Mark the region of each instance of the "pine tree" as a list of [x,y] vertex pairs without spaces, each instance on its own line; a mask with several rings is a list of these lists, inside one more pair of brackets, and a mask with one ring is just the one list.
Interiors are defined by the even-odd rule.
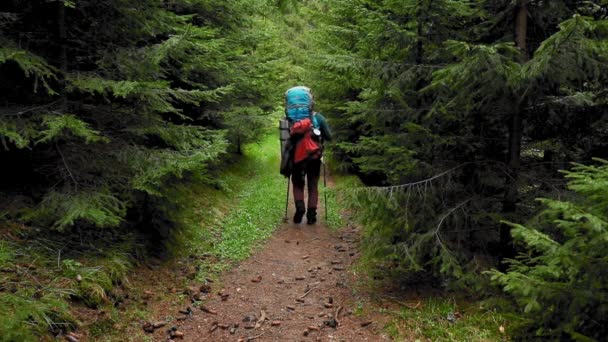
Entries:
[[513,237],[516,243],[523,246],[523,252],[515,259],[510,261],[508,272],[491,271],[492,279],[503,287],[504,291],[513,297],[526,319],[519,334],[549,340],[602,340],[606,334],[606,321],[608,292],[606,288],[606,238],[608,231],[608,199],[604,188],[608,182],[608,162],[598,159],[598,165],[576,165],[572,171],[566,172],[566,177],[570,179],[569,188],[578,195],[569,201],[544,199],[540,200],[545,209],[527,225],[511,224]]
[[[571,160],[585,160],[602,153],[603,142],[590,133],[602,135],[603,119],[606,56],[604,8],[600,2],[512,2],[490,1],[471,2],[379,1],[352,2],[330,1],[324,3],[328,13],[319,26],[315,37],[326,43],[320,63],[319,85],[327,90],[333,104],[330,110],[339,141],[333,155],[341,161],[344,169],[359,173],[366,184],[384,187],[353,191],[352,200],[367,227],[367,254],[373,262],[392,265],[405,270],[406,278],[421,279],[411,271],[418,271],[437,279],[467,278],[492,265],[499,253],[500,219],[530,216],[535,210],[534,197],[566,191],[556,169]],[[509,227],[503,230],[503,247],[508,244]],[[576,115],[583,115],[586,120],[575,120]]]
[[30,1],[10,0],[4,6],[0,34],[0,72],[5,81],[2,87],[3,115],[0,120],[0,137],[4,148],[3,157],[13,165],[12,170],[4,170],[2,178],[16,187],[1,189],[7,194],[17,191],[31,197],[31,204],[20,209],[22,213],[13,218],[56,229],[125,227],[143,223],[144,217],[125,219],[130,209],[151,206],[162,197],[169,181],[194,174],[210,174],[205,168],[221,159],[232,143],[244,143],[257,138],[256,133],[267,126],[267,113],[272,112],[276,95],[272,85],[281,82],[283,75],[268,66],[273,57],[266,52],[278,43],[267,36],[275,34],[255,31],[260,26],[255,17],[263,8],[252,14],[247,14],[252,1],[137,1]]

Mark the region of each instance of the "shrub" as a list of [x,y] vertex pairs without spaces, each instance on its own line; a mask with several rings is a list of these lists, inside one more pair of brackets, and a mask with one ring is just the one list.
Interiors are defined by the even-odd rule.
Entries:
[[570,180],[569,186],[578,196],[570,201],[544,199],[540,200],[545,206],[544,211],[527,226],[511,223],[514,240],[523,246],[524,251],[514,260],[510,260],[507,272],[491,271],[492,279],[502,286],[503,290],[514,298],[527,320],[520,333],[550,340],[569,340],[586,341],[603,339],[608,333],[608,235],[608,162],[602,161],[600,166],[576,165],[572,172],[564,172]]

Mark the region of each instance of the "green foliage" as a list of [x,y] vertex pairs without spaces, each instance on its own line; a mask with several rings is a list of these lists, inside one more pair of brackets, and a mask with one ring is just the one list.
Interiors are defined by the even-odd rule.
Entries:
[[40,137],[37,141],[37,143],[44,143],[56,140],[66,135],[68,131],[70,135],[84,139],[87,144],[101,142],[108,142],[108,139],[100,136],[100,132],[90,129],[87,124],[73,115],[67,114],[69,115],[51,116],[42,116],[42,125],[46,127],[46,129],[39,132]]
[[121,223],[126,212],[126,208],[125,204],[106,190],[91,191],[69,192],[65,193],[53,192],[48,193],[37,209],[30,214],[30,218],[38,222],[57,230],[62,231],[74,225],[80,221],[102,228],[116,227]]
[[119,158],[124,158],[124,162],[129,164],[137,172],[132,181],[133,188],[147,193],[151,195],[162,196],[162,191],[166,180],[172,177],[177,178],[182,178],[184,174],[189,171],[193,172],[204,167],[224,152],[224,143],[218,144],[209,144],[206,149],[205,146],[197,146],[197,149],[184,151],[150,150],[125,150]]
[[27,77],[34,77],[34,85],[33,92],[38,92],[38,82],[42,82],[44,89],[50,94],[55,94],[48,82],[56,79],[57,70],[52,66],[47,63],[44,59],[27,51],[10,47],[11,44],[4,41],[0,40],[3,43],[4,47],[0,49],[0,65],[7,63],[9,61],[15,62]]
[[[369,188],[350,191],[349,200],[364,226],[364,258],[372,270],[387,272],[400,281],[433,280],[443,285],[479,288],[481,283],[480,272],[496,264],[499,258],[500,220],[532,216],[537,207],[534,197],[554,195],[565,190],[555,166],[573,160],[587,160],[596,155],[604,156],[606,124],[603,114],[606,83],[606,22],[601,4],[561,1],[527,2],[529,23],[524,51],[515,47],[513,34],[519,1],[350,1],[328,0],[308,3],[307,9],[324,13],[314,17],[315,25],[302,33],[311,43],[307,78],[324,102],[319,103],[335,129],[337,143],[332,147],[339,169],[357,173]],[[511,121],[515,112],[523,116],[522,153],[518,153],[515,211],[506,210],[511,181]]]
[[[19,259],[24,253],[24,249],[12,243],[0,241],[0,268],[2,272],[0,276],[0,307],[3,313],[0,317],[0,341],[37,341],[48,331],[56,331],[60,329],[71,329],[76,325],[76,321],[71,314],[67,303],[63,298],[73,293],[71,291],[57,286],[53,282],[45,287],[36,286],[32,283],[24,284],[32,280],[30,271],[22,268],[18,265]],[[12,275],[13,270],[19,270],[19,274]]]
[[38,341],[40,337],[48,330],[64,329],[75,325],[75,321],[69,312],[68,305],[58,293],[43,294],[27,290],[18,292],[14,294],[4,292],[0,293],[0,306],[3,310],[3,315],[0,316],[0,341]]
[[8,120],[0,122],[0,135],[6,147],[5,139],[11,142],[19,149],[27,147],[30,143],[30,137],[19,129],[14,121],[9,121]]
[[605,285],[608,280],[605,270],[607,266],[606,255],[606,244],[608,233],[608,199],[605,190],[608,179],[608,162],[600,160],[601,165],[593,166],[578,165],[565,174],[570,178],[569,188],[575,191],[579,196],[569,201],[561,201],[545,199],[541,200],[546,209],[528,225],[511,224],[514,240],[525,248],[517,259],[509,261],[509,268],[507,272],[491,271],[492,279],[502,286],[504,291],[512,296],[527,319],[520,333],[544,339],[567,339],[579,341],[602,340],[606,334],[606,323],[608,292]]
[[[32,228],[23,239],[29,244],[45,246],[27,251],[51,263],[42,263],[48,271],[36,276],[50,289],[61,287],[62,296],[53,297],[59,302],[68,297],[94,307],[114,304],[113,287],[124,279],[135,256],[142,258],[149,253],[167,254],[163,248],[183,248],[170,245],[196,227],[199,248],[207,248],[212,238],[209,231],[200,229],[200,217],[218,210],[210,207],[188,208],[199,215],[181,215],[181,209],[186,206],[176,193],[192,186],[217,186],[219,193],[233,188],[222,181],[221,172],[232,161],[229,153],[267,136],[269,113],[275,111],[291,70],[289,43],[281,37],[284,26],[272,4],[255,0],[181,0],[166,2],[153,0],[65,1],[34,2],[19,0],[8,0],[0,13],[0,101],[0,156],[9,166],[1,171],[0,211],[6,223]],[[243,253],[256,241],[270,233],[279,214],[265,214],[262,205],[267,205],[284,190],[276,185],[275,157],[268,157],[258,169],[251,156],[245,164],[266,177],[260,181],[269,188],[262,202],[253,192],[245,204],[258,205],[248,214],[259,227],[236,248]],[[28,334],[27,317],[20,314],[10,323],[13,333]],[[17,257],[0,242],[0,265]],[[35,323],[35,334],[57,328]],[[247,235],[251,222],[237,222]],[[44,295],[22,296],[33,303]],[[28,279],[18,283],[19,288],[33,286]],[[0,289],[14,280],[0,278]],[[270,154],[268,150],[253,153],[248,146],[246,153]],[[4,337],[6,319],[2,323],[2,341]],[[41,300],[39,312],[47,312]],[[9,340],[28,339],[10,335]],[[0,302],[0,311],[9,304]]]
[[[289,63],[281,60],[286,54],[280,47],[286,45],[278,37],[281,27],[275,22],[261,17],[271,13],[271,7],[254,1],[179,1],[168,4],[151,1],[111,1],[105,4],[89,0],[25,4],[20,0],[8,3],[6,13],[16,14],[0,28],[0,67],[8,79],[7,89],[1,93],[9,113],[0,118],[0,136],[3,146],[14,158],[13,170],[26,169],[34,176],[47,179],[31,188],[33,206],[19,211],[26,214],[9,218],[65,231],[74,226],[130,229],[134,223],[124,220],[128,209],[147,210],[151,202],[142,193],[161,198],[175,180],[185,181],[195,172],[211,183],[214,174],[206,168],[219,165],[228,150],[259,139],[280,94],[275,88],[286,78]],[[25,84],[42,82],[48,92],[37,97]],[[30,44],[30,37],[22,32],[51,32],[47,37]],[[66,40],[42,23],[64,28],[66,36],[79,38]],[[19,171],[5,176],[15,178]],[[29,46],[20,50],[14,46]],[[248,12],[252,4],[255,12]],[[34,160],[34,166],[25,161]]]

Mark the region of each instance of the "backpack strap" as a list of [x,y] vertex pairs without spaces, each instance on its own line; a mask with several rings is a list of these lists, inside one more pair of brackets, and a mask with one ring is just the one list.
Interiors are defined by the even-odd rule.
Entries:
[[317,116],[315,115],[319,113],[314,111],[310,118],[313,128],[320,128],[320,125]]

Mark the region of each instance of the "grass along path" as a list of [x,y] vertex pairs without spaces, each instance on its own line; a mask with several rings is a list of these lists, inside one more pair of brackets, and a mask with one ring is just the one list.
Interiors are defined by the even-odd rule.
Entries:
[[284,214],[286,186],[286,179],[278,173],[279,157],[279,143],[277,137],[273,135],[269,135],[258,144],[251,144],[245,147],[244,151],[245,157],[239,168],[247,174],[246,179],[236,179],[232,177],[227,177],[226,182],[241,182],[241,189],[233,200],[234,208],[222,221],[219,228],[220,239],[211,251],[223,260],[240,261],[249,256],[252,249],[259,242],[267,239],[278,226]]

